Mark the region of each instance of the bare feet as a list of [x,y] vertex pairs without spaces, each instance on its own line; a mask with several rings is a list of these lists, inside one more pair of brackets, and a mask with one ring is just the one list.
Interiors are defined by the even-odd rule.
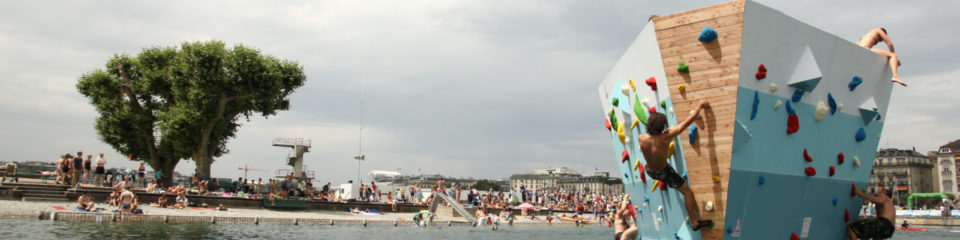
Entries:
[[898,76],[896,76],[891,79],[892,82],[896,82],[900,84],[905,87],[907,86],[907,84],[901,80]]

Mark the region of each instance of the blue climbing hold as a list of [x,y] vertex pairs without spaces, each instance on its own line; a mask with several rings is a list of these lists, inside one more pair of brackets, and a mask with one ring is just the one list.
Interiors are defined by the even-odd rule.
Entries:
[[786,102],[786,108],[788,115],[792,115],[796,114],[796,113],[790,102]]
[[800,101],[802,96],[803,96],[804,92],[804,91],[800,89],[796,89],[791,99],[793,102],[797,102]]
[[698,40],[702,42],[709,43],[715,40],[718,36],[717,32],[713,29],[709,27],[705,27],[701,32],[698,38]]
[[838,205],[838,200],[835,196],[832,200],[833,205],[836,206]]
[[629,178],[628,174],[624,173],[624,179],[629,179]]
[[649,202],[650,199],[649,196],[644,196],[644,200],[645,202]]
[[837,109],[837,105],[835,99],[833,98],[831,93],[828,93],[828,103],[830,110],[831,115],[833,115],[836,113]]
[[859,85],[862,83],[862,78],[858,76],[854,76],[853,78],[848,85],[850,91],[854,91],[857,87]]
[[688,136],[690,144],[694,144],[696,140],[697,130],[697,124],[696,126],[695,124],[690,126],[689,132]]
[[876,117],[876,119],[878,122],[881,118],[881,115],[878,113]]
[[675,239],[678,239],[679,240],[680,238],[678,234],[679,233],[674,232],[676,233],[674,233]]
[[687,172],[683,172],[681,176],[686,180],[689,181],[688,178],[688,174]]
[[758,92],[760,91],[755,91],[751,115],[750,119],[752,120],[755,119],[758,111],[759,99]]
[[763,176],[759,176],[759,180],[758,181],[759,185],[763,185],[765,182],[765,177]]
[[728,233],[732,233],[733,231],[733,227],[731,226],[726,226],[726,232]]
[[855,136],[856,141],[858,142],[862,141],[866,138],[866,134],[864,129],[862,128],[860,128],[857,132]]

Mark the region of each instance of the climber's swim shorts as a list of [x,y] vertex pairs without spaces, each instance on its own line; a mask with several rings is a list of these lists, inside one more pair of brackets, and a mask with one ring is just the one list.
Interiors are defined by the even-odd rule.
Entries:
[[850,228],[859,238],[866,239],[884,239],[892,237],[895,230],[895,228],[891,221],[881,217],[876,218],[870,218],[858,221],[850,224]]
[[672,188],[678,188],[682,186],[685,182],[685,181],[675,170],[672,166],[668,165],[659,171],[654,171],[647,169],[646,172],[653,179],[663,182],[668,186]]

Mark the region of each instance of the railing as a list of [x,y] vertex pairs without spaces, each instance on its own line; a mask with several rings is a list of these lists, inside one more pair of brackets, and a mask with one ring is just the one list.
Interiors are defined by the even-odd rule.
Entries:
[[298,138],[285,138],[279,137],[281,138],[275,138],[273,141],[273,145],[287,145],[294,146],[298,145],[305,146],[309,148],[312,144],[312,140],[310,139]]

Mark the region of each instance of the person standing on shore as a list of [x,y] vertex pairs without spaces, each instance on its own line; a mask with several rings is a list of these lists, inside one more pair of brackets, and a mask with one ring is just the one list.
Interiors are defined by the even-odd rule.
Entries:
[[123,191],[120,195],[119,199],[119,221],[123,221],[127,215],[132,214],[131,210],[132,212],[134,202],[135,194],[128,189],[123,189]]
[[104,153],[100,153],[98,159],[96,160],[97,166],[95,170],[95,174],[94,181],[97,185],[98,186],[103,186],[103,183],[105,175],[105,167],[106,161],[104,157]]
[[137,171],[137,175],[138,177],[136,181],[137,181],[136,187],[144,187],[145,175],[145,162],[140,162],[140,165]]
[[88,154],[86,159],[83,162],[83,172],[82,183],[85,184],[90,184],[90,182],[89,182],[92,177],[92,154]]
[[83,172],[84,167],[83,162],[83,153],[82,151],[78,151],[76,156],[75,157],[72,161],[73,172],[72,177],[71,186],[75,188],[79,188],[79,184],[81,183],[81,179]]

